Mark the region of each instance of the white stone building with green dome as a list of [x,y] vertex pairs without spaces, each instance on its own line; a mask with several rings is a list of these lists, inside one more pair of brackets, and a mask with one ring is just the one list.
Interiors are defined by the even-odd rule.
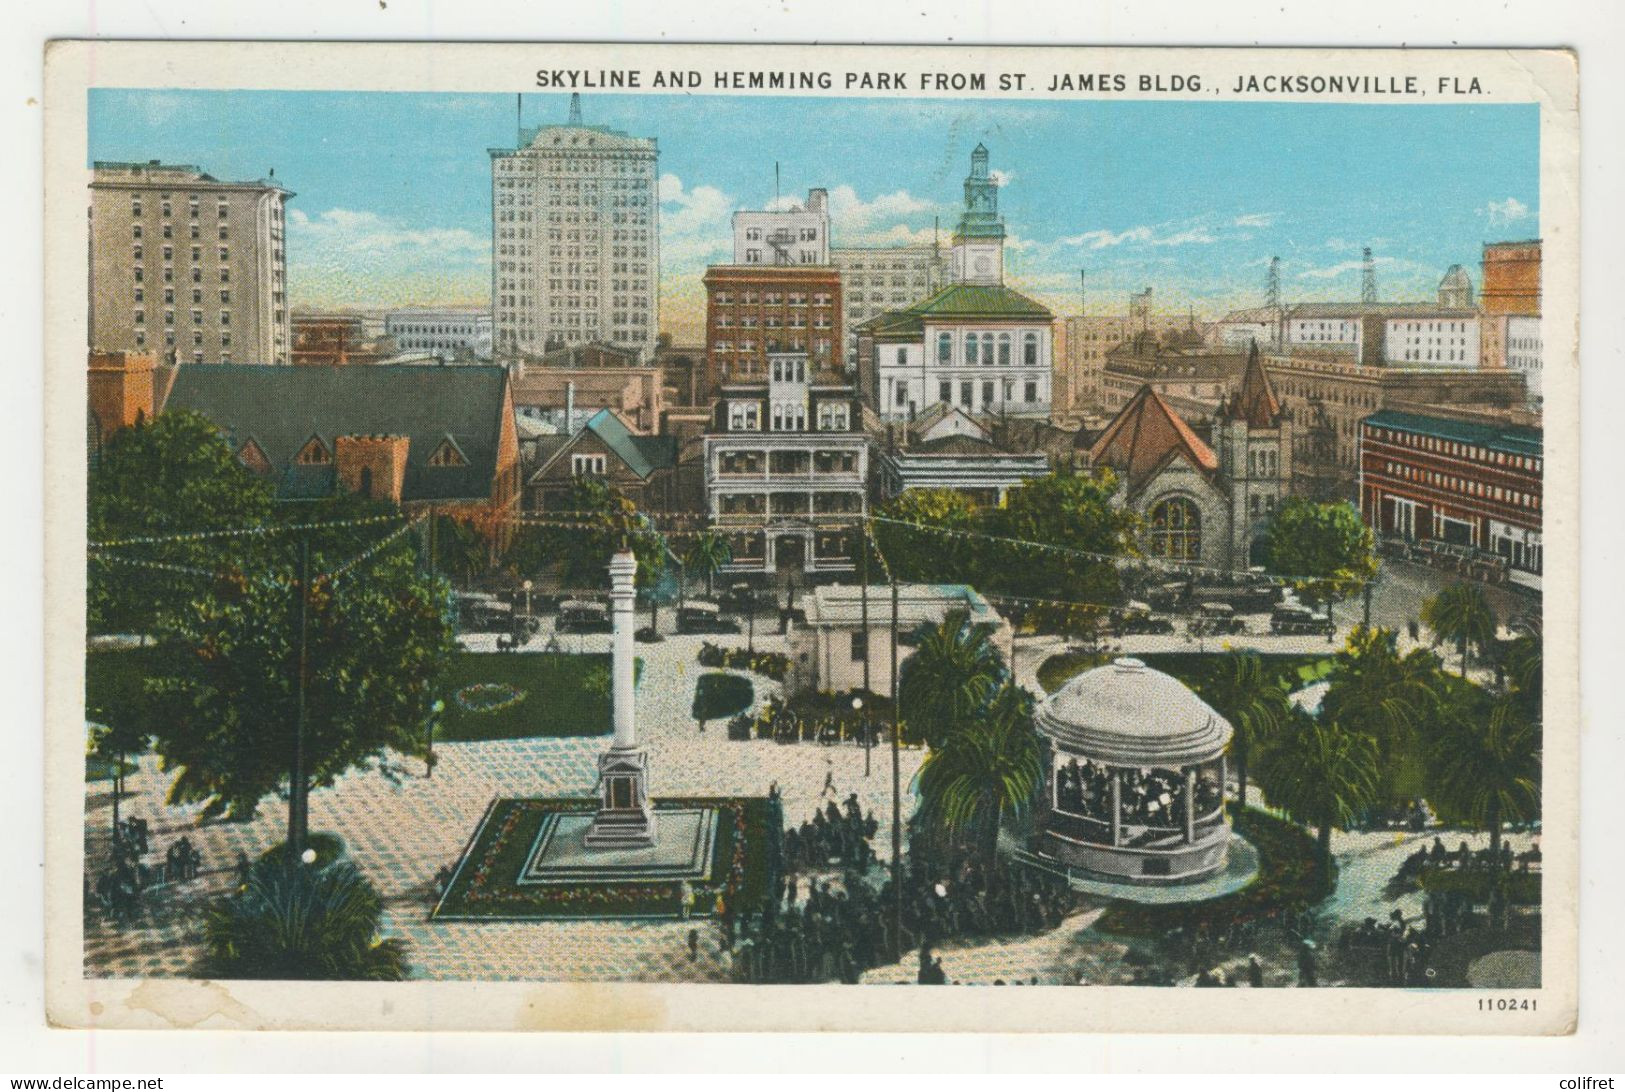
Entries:
[[953,234],[950,261],[951,283],[905,309],[882,314],[859,326],[859,384],[864,398],[884,420],[906,420],[938,402],[972,413],[1043,418],[1050,413],[1053,369],[1053,314],[1043,305],[1003,284],[1004,223],[997,209],[998,186],[989,169],[987,148],[979,144],[972,154],[971,170],[965,181],[965,207]]

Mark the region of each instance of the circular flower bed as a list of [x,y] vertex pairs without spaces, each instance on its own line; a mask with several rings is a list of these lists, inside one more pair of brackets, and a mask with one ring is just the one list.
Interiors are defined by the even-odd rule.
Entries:
[[492,713],[513,707],[525,699],[526,692],[505,683],[479,683],[462,688],[455,693],[455,700],[460,708],[471,713]]

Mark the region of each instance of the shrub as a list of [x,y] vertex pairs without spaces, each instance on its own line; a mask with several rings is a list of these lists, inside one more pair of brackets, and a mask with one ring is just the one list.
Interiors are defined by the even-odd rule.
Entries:
[[718,673],[709,673],[698,677],[691,712],[696,720],[707,721],[730,717],[749,708],[754,696],[754,687],[749,679],[738,675]]
[[708,642],[703,642],[698,654],[698,662],[706,667],[748,671],[779,681],[784,680],[789,668],[789,657],[782,653],[758,651],[753,653],[746,649],[730,649]]
[[348,862],[291,868],[275,858],[258,861],[240,891],[215,903],[204,912],[207,973],[210,977],[254,979],[395,981],[404,978],[407,967],[404,942],[398,938],[380,939],[381,903],[377,889]]

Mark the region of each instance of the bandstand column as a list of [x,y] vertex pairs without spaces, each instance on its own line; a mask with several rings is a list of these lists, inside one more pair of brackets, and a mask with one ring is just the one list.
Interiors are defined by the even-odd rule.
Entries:
[[1111,767],[1111,844],[1115,847],[1119,845],[1121,840],[1121,788],[1120,777],[1121,771],[1116,767]]
[[1187,844],[1193,844],[1195,840],[1197,767],[1190,766],[1185,769],[1185,831]]

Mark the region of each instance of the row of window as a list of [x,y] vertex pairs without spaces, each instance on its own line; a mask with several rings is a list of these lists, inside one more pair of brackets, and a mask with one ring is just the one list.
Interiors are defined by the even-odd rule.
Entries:
[[[764,328],[808,328],[810,317],[806,314],[791,314],[788,318],[779,314],[768,314],[759,316],[753,313],[746,313],[737,318],[738,329],[755,329],[759,325]],[[822,312],[811,317],[811,326],[820,329],[830,329],[833,325],[830,315]],[[717,315],[715,325],[718,329],[730,329],[735,327],[735,318],[731,313],[723,312]]]
[[[1009,332],[968,332],[963,335],[963,365],[968,366],[1013,366],[1013,354],[1015,339]],[[1030,368],[1039,364],[1039,335],[1035,332],[1028,332],[1021,336],[1021,364]],[[940,331],[937,338],[937,363],[944,365],[953,364],[955,357],[955,335],[949,331]],[[897,364],[906,364],[905,346],[897,350]]]
[[[768,420],[770,431],[807,431],[807,409],[805,403],[777,401],[772,403]],[[760,402],[753,400],[730,400],[728,418],[730,431],[761,431],[763,420]],[[844,432],[850,429],[850,410],[845,403],[819,403],[816,419],[817,431]]]
[[859,453],[851,450],[777,451],[751,450],[731,450],[718,453],[717,471],[720,475],[735,476],[758,476],[766,473],[786,475],[825,474],[853,474],[859,470]]
[[[738,293],[728,290],[722,290],[713,294],[712,301],[715,305],[726,306],[737,302],[747,305],[762,303],[771,306],[781,305],[787,302],[791,306],[805,306],[808,301],[807,293],[793,292],[745,290]],[[816,307],[827,307],[832,305],[833,297],[831,293],[825,292],[811,293],[811,304]]]
[[862,492],[848,491],[810,491],[764,493],[724,493],[717,497],[718,513],[724,515],[763,515],[855,514],[864,511],[864,498]]
[[1483,446],[1381,427],[1369,426],[1366,432],[1372,439],[1437,454],[1476,461],[1481,463],[1541,474],[1543,462],[1542,458],[1489,450]]
[[[133,268],[133,279],[136,284],[143,284],[145,280],[145,273],[144,266],[138,265]],[[174,282],[174,271],[172,266],[163,266],[163,280],[166,284]],[[218,271],[219,283],[230,283],[230,274],[229,267],[220,267]],[[194,265],[191,270],[191,279],[193,283],[202,283],[202,270]]]
[[1540,494],[1508,489],[1502,486],[1494,486],[1475,479],[1466,479],[1456,476],[1389,461],[1385,463],[1385,470],[1389,476],[1407,481],[1486,500],[1512,504],[1536,510],[1540,509]]
[[[967,410],[1001,404],[1036,405],[1040,403],[1040,382],[1030,377],[1023,381],[1019,391],[1021,398],[1017,398],[1016,379],[984,380],[980,382],[980,404],[974,400],[978,385],[972,380],[962,380],[957,385],[958,400],[954,398],[955,384],[948,380],[939,381],[937,392],[939,402],[950,405],[956,405]],[[909,383],[900,380],[895,387],[894,406],[900,408],[909,404]]]
[[[189,218],[198,219],[200,212],[200,199],[196,196],[191,196],[188,201]],[[165,194],[160,196],[160,215],[164,218],[172,217],[172,205]],[[226,219],[229,212],[229,203],[224,199],[217,200],[216,213],[218,219]],[[134,217],[142,217],[144,207],[141,197],[132,197],[131,214]]]

